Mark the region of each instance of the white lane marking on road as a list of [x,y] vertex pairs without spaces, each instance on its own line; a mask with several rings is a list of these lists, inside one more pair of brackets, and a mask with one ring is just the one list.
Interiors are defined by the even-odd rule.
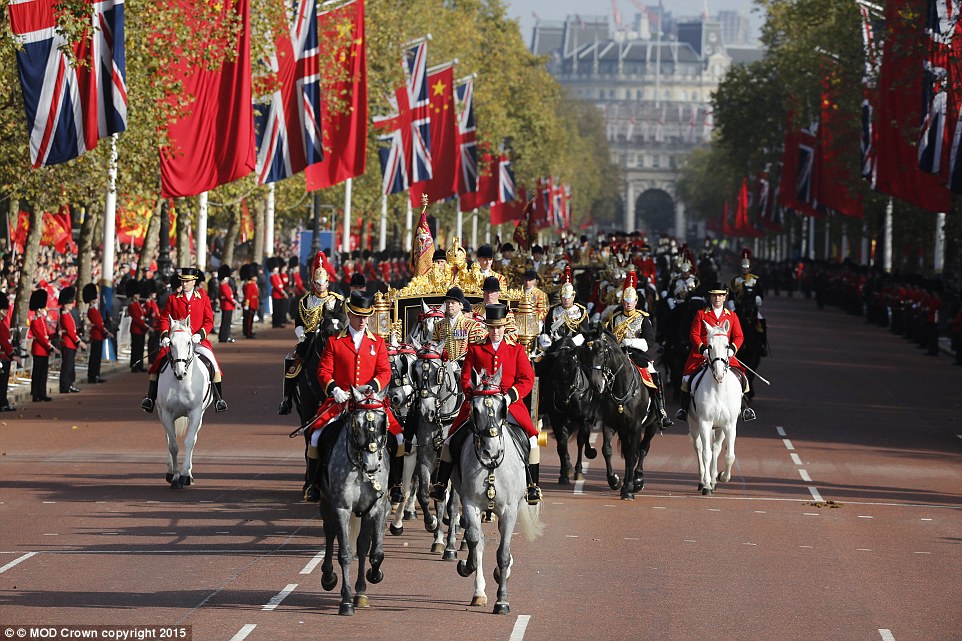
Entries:
[[872,551],[871,549],[865,548],[858,548],[857,551]]
[[776,426],[776,430],[779,436],[783,438],[787,436],[786,432],[782,426]]
[[322,550],[313,557],[311,561],[306,564],[304,568],[299,573],[303,575],[308,575],[312,573],[315,568],[322,562],[325,552],[326,551]]
[[530,615],[519,615],[514,626],[508,641],[522,641],[528,624],[530,619]]
[[694,543],[697,541],[693,540],[691,540],[687,539],[683,541],[689,543]]
[[44,533],[43,536],[59,536],[59,533]]
[[800,545],[797,547],[802,548],[809,549],[813,549],[813,546],[805,545]]
[[39,553],[37,552],[29,552],[8,563],[0,568],[0,574],[1,574],[32,557]]
[[719,508],[708,508],[708,511],[719,512],[722,510]]
[[579,535],[573,535],[567,534],[569,535],[565,535],[565,538],[579,538]]
[[262,611],[272,611],[291,593],[298,587],[298,584],[289,584],[270,600],[267,604],[262,607]]
[[634,537],[624,537],[623,541],[624,540],[640,541],[640,538]]
[[56,504],[56,501],[43,501],[43,504]]
[[858,515],[858,518],[865,519],[874,519],[874,516],[866,515]]
[[805,482],[812,482],[811,478],[805,469],[798,469],[801,479]]
[[958,434],[957,437],[960,439],[962,439],[962,434]]
[[653,506],[652,509],[667,509],[667,507],[665,506]]
[[249,634],[256,628],[256,624],[245,624],[229,641],[244,641]]
[[752,546],[757,546],[757,544],[755,543],[747,542],[743,542],[743,545]]
[[930,518],[921,518],[921,521],[931,521],[934,519]]
[[931,552],[925,551],[916,551],[915,554],[920,554],[927,555],[931,554]]
[[817,502],[822,502],[823,499],[816,487],[808,486],[808,489],[813,499]]
[[895,637],[889,629],[879,629],[879,631],[882,641],[895,641]]
[[798,454],[793,452],[789,454],[795,464],[799,466],[803,464]]
[[818,513],[803,513],[803,515],[808,516],[820,516],[820,514]]
[[795,449],[792,443],[789,439],[785,438],[784,437],[783,442],[786,448],[791,451]]
[[765,511],[755,510],[754,513],[761,514],[766,514],[767,512]]

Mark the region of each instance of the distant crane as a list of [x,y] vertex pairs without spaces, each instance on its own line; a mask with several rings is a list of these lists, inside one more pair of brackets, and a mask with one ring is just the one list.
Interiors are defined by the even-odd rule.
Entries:
[[617,0],[611,0],[612,13],[613,15],[615,26],[616,31],[621,29],[622,25],[622,18],[620,10],[617,4]]

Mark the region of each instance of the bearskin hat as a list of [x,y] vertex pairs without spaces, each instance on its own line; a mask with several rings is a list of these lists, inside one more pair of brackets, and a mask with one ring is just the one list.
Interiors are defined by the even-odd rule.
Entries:
[[76,288],[72,286],[68,286],[61,290],[58,296],[58,305],[62,306],[67,304],[74,303],[76,296]]
[[144,279],[139,282],[138,292],[141,298],[147,298],[154,292],[156,287],[155,282],[151,279]]
[[217,271],[218,279],[223,280],[229,278],[232,272],[232,268],[226,264],[221,264]]
[[29,311],[36,311],[47,307],[48,299],[48,291],[41,289],[32,291],[29,302]]
[[240,268],[240,278],[245,281],[250,279],[252,276],[251,268],[250,264],[243,264]]
[[288,260],[288,267],[294,269],[299,267],[299,258],[296,256],[291,256]]
[[98,296],[98,290],[96,285],[92,283],[88,283],[83,287],[82,292],[82,300],[86,305],[96,300]]

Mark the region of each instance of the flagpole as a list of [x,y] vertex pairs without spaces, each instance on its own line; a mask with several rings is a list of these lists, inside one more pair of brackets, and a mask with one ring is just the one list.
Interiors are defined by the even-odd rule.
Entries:
[[208,191],[203,191],[198,198],[198,204],[199,208],[197,224],[196,240],[197,256],[196,267],[202,271],[206,271],[207,261],[207,245],[208,223]]
[[456,234],[459,239],[463,239],[462,229],[463,225],[463,214],[460,208],[460,194],[456,198],[456,206],[457,210],[456,219]]
[[478,220],[479,216],[477,208],[474,208],[472,215],[472,248],[476,249],[478,246]]
[[388,207],[386,194],[382,194],[381,209],[379,232],[379,250],[383,252],[386,248],[387,242],[387,213]]
[[412,247],[412,235],[413,211],[409,193],[406,199],[405,237],[405,247],[409,249]]
[[946,237],[945,232],[946,212],[938,212],[936,216],[935,245],[934,258],[933,266],[935,271],[939,272],[943,271],[944,265],[945,247]]
[[353,178],[348,178],[345,182],[344,213],[342,243],[344,252],[350,253],[350,239],[351,209],[352,196]]
[[110,139],[110,156],[108,168],[108,186],[105,203],[103,253],[102,288],[102,299],[108,305],[100,309],[111,310],[115,254],[116,199],[117,164],[118,158],[116,146],[117,134],[111,134]]
[[893,260],[892,242],[893,228],[893,217],[894,205],[893,198],[890,197],[887,202],[884,220],[884,243],[883,266],[884,271],[891,273]]
[[268,188],[265,216],[264,241],[264,256],[269,257],[273,256],[274,242],[274,227],[275,205],[275,187],[274,183],[269,183]]

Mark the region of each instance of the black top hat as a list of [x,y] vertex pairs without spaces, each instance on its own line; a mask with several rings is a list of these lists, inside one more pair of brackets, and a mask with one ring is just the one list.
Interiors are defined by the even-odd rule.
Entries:
[[230,266],[226,264],[221,264],[217,271],[218,278],[222,280],[229,278],[233,270]]
[[434,251],[432,261],[446,260],[446,254],[445,250],[439,248]]
[[291,256],[288,260],[288,267],[292,268],[296,268],[299,267],[299,258],[296,256]]
[[728,290],[726,285],[719,281],[715,281],[711,286],[708,291],[709,294],[728,294]]
[[61,290],[58,296],[58,305],[62,306],[67,304],[74,303],[76,296],[76,288],[72,286],[68,286]]
[[508,312],[507,306],[499,303],[500,304],[493,304],[485,305],[485,325],[492,327],[504,326],[508,324],[507,316]]
[[352,275],[349,285],[351,287],[364,288],[366,285],[366,280],[364,274],[357,272]]
[[500,282],[498,278],[494,276],[490,276],[484,279],[482,291],[487,292],[501,292],[501,287]]
[[96,285],[92,283],[88,283],[83,287],[82,292],[82,299],[84,303],[88,304],[92,302],[97,299],[98,295],[98,290]]
[[139,294],[139,285],[137,281],[133,279],[128,279],[124,285],[124,293],[129,299]]
[[29,311],[35,311],[46,308],[48,300],[48,294],[46,290],[39,289],[32,291],[29,302]]
[[464,295],[462,290],[460,287],[454,286],[449,289],[446,293],[444,297],[447,300],[454,300],[460,303],[464,304]]
[[347,306],[349,312],[357,316],[371,316],[374,311],[373,304],[374,300],[372,296],[360,291],[355,291],[351,293]]
[[0,311],[4,310],[8,310],[10,306],[9,297],[6,292],[0,292]]
[[478,248],[477,253],[477,258],[494,258],[494,250],[490,244],[484,244]]
[[192,267],[182,267],[177,269],[177,274],[180,280],[196,280],[204,275],[202,273],[199,269]]
[[532,268],[529,268],[524,272],[522,280],[526,281],[530,280],[534,280],[538,279],[538,275],[537,271]]

